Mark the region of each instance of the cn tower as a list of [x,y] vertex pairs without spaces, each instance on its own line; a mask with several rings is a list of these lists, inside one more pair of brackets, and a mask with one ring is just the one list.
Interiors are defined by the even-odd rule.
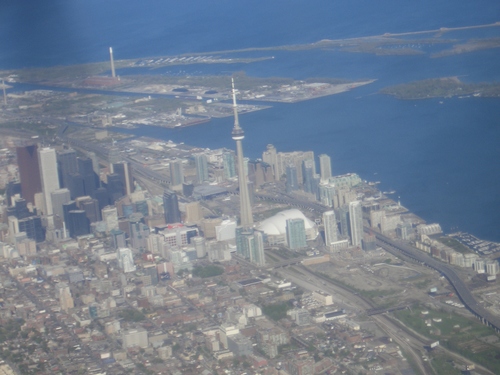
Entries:
[[239,123],[236,99],[236,93],[234,85],[234,79],[232,79],[232,86],[233,104],[234,118],[235,120],[232,132],[232,139],[236,141],[236,147],[238,162],[238,175],[239,185],[240,207],[240,226],[246,228],[253,226],[253,220],[251,207],[248,188],[247,179],[245,172],[242,144],[242,140],[244,139],[244,132]]

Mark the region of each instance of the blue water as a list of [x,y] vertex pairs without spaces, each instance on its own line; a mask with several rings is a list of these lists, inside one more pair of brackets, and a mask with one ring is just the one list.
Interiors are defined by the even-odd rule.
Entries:
[[[492,98],[438,99],[403,101],[377,94],[379,89],[388,85],[428,78],[456,75],[469,82],[500,81],[500,49],[494,49],[430,60],[428,54],[413,56],[377,56],[369,54],[314,50],[297,52],[273,51],[260,52],[255,55],[274,55],[275,59],[252,64],[169,67],[157,73],[169,74],[184,71],[190,74],[227,74],[240,70],[255,76],[283,76],[301,79],[309,77],[377,78],[375,83],[347,93],[294,104],[277,104],[271,109],[244,115],[240,120],[246,132],[244,151],[249,157],[259,157],[268,143],[274,144],[279,151],[310,150],[331,155],[334,173],[358,172],[364,179],[382,181],[381,189],[395,189],[403,204],[430,222],[439,222],[446,231],[460,229],[486,239],[500,241],[500,147],[500,99]],[[491,23],[500,20],[500,5],[497,1],[481,0],[470,2],[453,0],[408,2],[392,0],[311,1],[287,0],[192,0],[188,1],[56,0],[49,2],[4,0],[0,5],[0,69],[82,63],[107,60],[107,47],[113,46],[117,59],[255,47],[263,47],[314,42],[325,38],[334,39]],[[142,127],[133,133],[215,148],[234,146],[230,138],[232,119],[219,119],[200,126],[173,130]],[[500,35],[500,27],[449,33],[448,38],[475,38]],[[422,46],[424,52],[433,51],[436,46]]]

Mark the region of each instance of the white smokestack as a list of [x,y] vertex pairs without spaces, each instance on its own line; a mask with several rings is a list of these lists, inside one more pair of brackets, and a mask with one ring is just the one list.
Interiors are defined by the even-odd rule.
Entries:
[[111,69],[111,73],[113,78],[116,78],[114,62],[113,56],[113,52],[112,47],[109,47],[110,59]]
[[2,80],[3,94],[4,101],[4,105],[7,105],[7,98],[6,93],[5,84],[4,80]]

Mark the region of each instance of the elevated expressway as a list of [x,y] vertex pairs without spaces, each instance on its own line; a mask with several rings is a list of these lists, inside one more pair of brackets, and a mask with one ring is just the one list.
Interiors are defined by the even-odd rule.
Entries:
[[375,232],[377,245],[392,254],[399,257],[402,254],[422,264],[439,271],[450,283],[455,289],[457,294],[464,305],[478,318],[485,324],[492,327],[498,332],[500,332],[500,318],[491,313],[478,303],[465,284],[452,267],[433,258],[420,250],[401,242],[392,240],[386,236]]
[[[376,237],[378,246],[398,257],[403,257],[411,259],[438,271],[445,277],[455,289],[457,294],[465,306],[479,319],[485,324],[494,328],[496,332],[500,332],[500,318],[490,312],[478,303],[461,278],[460,278],[452,267],[442,262],[435,259],[418,249],[414,247],[404,243],[390,239],[390,238],[379,233],[373,232]],[[257,198],[274,201],[318,212],[323,212],[329,208],[318,203],[301,200],[296,199],[290,196],[284,195],[275,196],[266,194],[255,194]],[[370,231],[369,227],[364,230]]]

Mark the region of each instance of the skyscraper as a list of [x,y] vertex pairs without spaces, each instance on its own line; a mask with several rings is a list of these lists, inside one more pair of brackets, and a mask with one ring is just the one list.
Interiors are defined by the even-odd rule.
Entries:
[[111,230],[115,230],[119,229],[118,223],[118,219],[117,208],[114,206],[105,206],[101,211],[102,215],[102,219],[106,224],[106,231],[108,234]]
[[103,187],[100,187],[95,190],[95,198],[99,203],[99,207],[101,210],[109,204],[109,200],[108,193],[107,189]]
[[326,206],[331,207],[334,205],[335,193],[336,193],[335,188],[335,186],[331,184],[323,184],[319,183],[318,190],[319,200],[322,204]]
[[66,187],[69,189],[71,198],[74,199],[85,195],[85,190],[83,177],[77,172],[71,172],[66,175]]
[[176,160],[171,162],[170,163],[169,167],[170,171],[170,175],[171,185],[175,186],[180,185],[184,182],[184,177],[182,160]]
[[200,154],[195,154],[193,155],[195,163],[197,179],[198,183],[204,183],[202,182],[208,181],[209,177],[208,170],[208,164],[206,155],[202,153],[198,153]]
[[113,173],[119,175],[122,181],[124,189],[124,195],[130,195],[134,190],[134,186],[132,174],[131,169],[131,164],[128,162],[123,162],[119,163],[113,163]]
[[21,196],[28,202],[34,204],[35,202],[34,195],[42,191],[38,158],[38,148],[36,144],[23,147],[17,147],[16,149],[19,172],[21,183]]
[[94,171],[92,159],[88,158],[78,158],[78,169],[83,181],[84,194],[89,196],[94,197],[97,186],[97,177]]
[[125,195],[125,189],[121,176],[117,174],[113,173],[114,174],[109,174],[107,177],[107,189],[109,197],[109,201],[112,205],[113,204],[119,199]]
[[255,230],[252,236],[246,239],[251,242],[249,244],[249,249],[250,261],[254,263],[259,266],[263,266],[266,264],[265,259],[264,244],[263,237],[263,233],[259,231]]
[[43,211],[45,215],[52,215],[53,211],[51,195],[52,192],[60,188],[58,171],[57,168],[57,161],[55,149],[49,148],[43,148],[38,151],[38,155],[40,168],[40,177],[42,185],[42,190],[44,198],[44,209]]
[[253,227],[253,220],[250,200],[246,175],[245,173],[242,143],[241,141],[244,139],[244,132],[239,123],[237,106],[236,101],[236,92],[234,86],[234,79],[232,79],[233,108],[234,114],[234,126],[232,132],[232,139],[236,141],[236,145],[238,162],[239,195],[240,197],[240,225],[243,227]]
[[303,161],[302,165],[303,187],[305,192],[313,194],[316,194],[316,186],[314,178],[314,160],[308,159]]
[[90,233],[90,223],[88,219],[84,210],[73,210],[68,212],[68,221],[67,228],[71,237],[75,238],[75,237],[88,234]]
[[271,165],[268,164],[260,160],[255,160],[248,163],[248,180],[252,182],[254,186],[261,187],[263,184],[274,181],[274,176]]
[[[303,182],[302,169],[302,162],[309,159],[314,160],[314,152],[310,151],[302,152],[304,151],[295,151],[286,153],[280,152],[276,154],[276,162],[277,172],[280,177],[276,179],[279,180],[286,172],[286,166],[291,164],[295,165],[297,169],[297,173],[298,181]],[[316,174],[315,163],[313,163],[313,174]]]
[[268,144],[266,148],[266,151],[264,151],[262,156],[262,160],[272,166],[275,181],[276,180],[280,180],[281,176],[277,176],[277,153],[276,149],[272,144]]
[[57,160],[61,185],[61,187],[69,188],[69,177],[70,173],[78,173],[78,167],[76,154],[75,150],[71,149],[66,149],[61,151],[57,152]]
[[60,189],[54,190],[51,194],[52,206],[53,210],[53,214],[59,216],[62,220],[64,217],[63,204],[67,203],[71,200],[70,197],[70,191],[66,188],[62,188],[64,189]]
[[289,193],[293,191],[295,191],[299,189],[297,176],[297,170],[295,166],[291,164],[286,167],[286,192]]
[[236,176],[235,160],[234,153],[231,151],[227,151],[222,154],[223,163],[224,177],[227,179],[232,178]]
[[286,235],[287,243],[288,247],[292,250],[303,248],[307,246],[306,242],[306,238],[305,225],[304,220],[300,218],[293,219],[286,219]]
[[337,221],[335,216],[335,212],[332,210],[333,211],[328,211],[323,213],[323,221],[325,233],[325,242],[326,246],[330,246],[334,243],[338,241],[337,228]]
[[265,257],[264,246],[263,233],[253,228],[245,227],[236,227],[235,237],[237,248],[237,253],[247,259],[256,264],[260,266],[265,266]]
[[139,213],[135,213],[129,216],[129,235],[130,245],[133,249],[142,250],[146,249],[146,240],[149,235],[149,227],[146,225],[144,223],[143,215]]
[[95,223],[93,222],[101,221],[101,212],[99,208],[99,204],[97,200],[89,197],[88,198],[84,200],[79,203],[80,208],[85,211],[86,215],[89,220],[90,223]]
[[130,248],[119,248],[117,251],[117,258],[119,267],[126,273],[130,272],[134,272],[136,269],[133,258],[133,254]]
[[41,217],[37,216],[32,216],[34,217],[29,217],[22,219],[18,221],[18,226],[19,232],[25,232],[28,238],[35,240],[37,242],[41,242],[45,241],[45,230],[42,225]]
[[20,181],[9,181],[6,187],[5,188],[7,205],[12,205],[13,203],[12,199],[15,195],[20,194],[18,195],[22,196],[21,188],[21,184]]
[[319,155],[320,166],[320,170],[321,180],[327,182],[332,175],[331,166],[331,159],[328,155],[324,154],[320,154],[322,155]]
[[178,203],[178,199],[176,193],[165,189],[163,196],[163,201],[165,221],[167,224],[172,223],[179,223],[181,220],[181,216]]
[[63,216],[64,222],[65,222],[67,227],[69,227],[70,223],[69,218],[69,213],[70,211],[77,210],[78,208],[75,201],[70,201],[68,202],[63,204]]
[[351,242],[353,246],[361,247],[361,243],[363,236],[363,223],[361,201],[354,201],[349,203],[349,217],[351,237]]
[[13,216],[20,220],[21,219],[32,216],[33,215],[29,210],[27,207],[27,203],[25,199],[21,198],[16,198],[18,199],[15,199],[12,206],[7,208],[7,216]]
[[350,230],[349,213],[349,209],[347,205],[344,205],[338,208],[338,216],[340,233],[343,238],[350,238]]

